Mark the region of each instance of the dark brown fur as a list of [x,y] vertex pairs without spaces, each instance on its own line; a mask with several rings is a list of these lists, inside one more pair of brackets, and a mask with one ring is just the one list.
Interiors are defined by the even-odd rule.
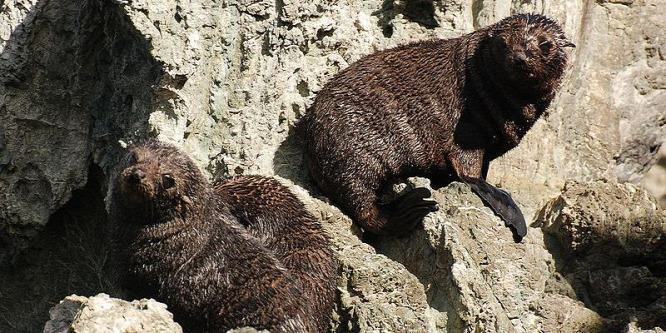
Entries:
[[153,297],[165,303],[186,332],[222,332],[235,327],[251,326],[278,332],[312,332],[314,328],[304,309],[302,300],[304,296],[296,281],[276,256],[247,231],[233,216],[191,159],[170,144],[150,142],[143,146],[133,148],[128,156],[126,167],[116,178],[110,190],[109,212],[114,228],[114,252],[121,271],[121,281],[139,297]]
[[274,179],[260,176],[243,176],[227,181],[215,182],[215,189],[229,206],[233,215],[256,237],[261,240],[263,245],[273,252],[299,282],[305,295],[302,300],[311,310],[316,328],[315,332],[324,332],[329,331],[330,320],[336,298],[336,280],[338,264],[333,255],[330,242],[318,222],[305,208],[298,198],[293,195],[289,189]]
[[549,105],[561,80],[567,60],[564,47],[571,46],[556,23],[541,15],[522,14],[507,18],[495,24],[455,39],[423,41],[375,53],[361,59],[332,78],[319,93],[299,126],[304,147],[304,156],[312,176],[324,193],[335,201],[367,230],[379,234],[404,232],[412,228],[426,214],[416,215],[419,219],[392,218],[386,209],[377,203],[377,191],[398,179],[418,175],[431,178],[435,184],[446,184],[457,177],[485,179],[489,162],[516,146]]

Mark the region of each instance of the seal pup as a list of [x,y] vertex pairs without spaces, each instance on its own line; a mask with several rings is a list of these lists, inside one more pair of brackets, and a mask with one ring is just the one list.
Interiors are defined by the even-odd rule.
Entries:
[[426,199],[430,194],[426,188],[416,188],[386,205],[378,202],[378,191],[396,181],[409,176],[425,176],[440,186],[455,180],[466,182],[510,227],[517,242],[528,233],[523,215],[508,193],[485,182],[490,162],[516,146],[549,105],[562,78],[567,61],[565,48],[573,46],[555,21],[539,14],[518,14],[459,38],[417,42],[365,56],[333,77],[318,94],[298,126],[306,163],[314,180],[323,191],[366,230],[378,234],[399,234],[411,230],[427,213],[436,209],[435,203]]
[[121,283],[131,290],[135,297],[153,297],[167,304],[175,319],[188,332],[223,332],[233,328],[249,326],[274,332],[311,332],[315,329],[302,301],[304,296],[296,281],[280,260],[233,217],[226,205],[191,159],[175,147],[166,143],[151,141],[144,145],[132,148],[127,155],[124,168],[111,184],[108,207],[113,229],[113,253],[119,267]]
[[339,265],[332,252],[330,241],[317,220],[306,210],[304,205],[290,190],[275,179],[261,176],[240,176],[229,180],[220,179],[214,182],[215,190],[229,207],[233,215],[249,230],[252,235],[261,240],[263,245],[274,253],[301,285],[304,295],[303,302],[309,302],[317,333],[330,331],[330,321],[336,299],[336,279]]

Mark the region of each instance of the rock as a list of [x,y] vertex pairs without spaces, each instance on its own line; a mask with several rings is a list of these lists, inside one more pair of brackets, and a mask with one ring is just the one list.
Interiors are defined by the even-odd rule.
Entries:
[[447,315],[429,307],[424,285],[402,265],[375,251],[371,246],[360,241],[360,230],[352,224],[351,220],[339,211],[323,201],[311,198],[302,188],[295,187],[295,192],[305,202],[308,209],[323,222],[326,232],[332,237],[335,253],[341,263],[341,275],[338,281],[338,288],[340,292],[340,300],[334,316],[334,331],[349,332],[436,332],[446,329]]
[[662,145],[657,157],[657,161],[645,175],[642,186],[657,198],[661,207],[666,209],[666,145]]
[[108,173],[122,150],[116,141],[121,138],[147,135],[146,121],[148,113],[153,112],[154,86],[161,74],[157,62],[148,52],[146,42],[117,3],[103,1],[20,1],[4,2],[0,7],[0,27],[4,27],[0,60],[0,176],[0,241],[0,249],[0,262],[12,250],[25,248],[47,222],[50,215],[67,203],[73,191],[85,186],[92,161]]
[[86,297],[74,295],[69,296],[51,309],[49,313],[51,319],[44,327],[44,333],[82,333],[115,332],[123,333],[138,332],[161,332],[170,332],[177,333],[182,332],[182,328],[174,322],[171,314],[167,310],[167,306],[152,299],[145,299],[129,302],[110,297],[104,293],[91,297]]
[[227,331],[227,333],[270,333],[269,331],[263,330],[259,331],[253,328],[249,327],[247,327],[243,328],[235,329]]
[[624,333],[662,333],[665,331],[660,328],[656,328],[651,330],[644,330],[637,326],[637,325],[634,321],[626,326],[623,332]]
[[619,255],[646,256],[661,256],[666,260],[666,253],[660,255],[659,250],[666,248],[666,212],[659,210],[654,198],[646,191],[630,184],[618,184],[610,182],[600,182],[588,183],[568,182],[561,195],[547,204],[542,211],[543,219],[543,230],[547,235],[555,237],[563,247],[565,254],[581,257],[597,254],[614,257]]
[[537,229],[531,228],[522,243],[514,243],[511,232],[491,210],[485,207],[468,186],[460,183],[454,183],[434,193],[440,209],[437,213],[428,215],[423,226],[405,238],[385,237],[373,244],[379,252],[402,264],[424,284],[430,306],[440,312],[448,315],[448,331],[455,332],[588,332],[600,331],[604,326],[604,320],[592,310],[585,308],[584,304],[569,296],[574,293],[559,292],[570,288],[557,273],[554,260],[543,244],[542,234]]
[[596,309],[599,314],[610,320],[611,324],[616,331],[634,317],[641,326],[656,327],[666,327],[666,277],[666,212],[657,208],[655,200],[644,190],[629,184],[597,181],[589,183],[568,182],[561,195],[548,203],[540,213],[547,248],[553,255],[559,272],[571,285],[578,298],[589,308]]

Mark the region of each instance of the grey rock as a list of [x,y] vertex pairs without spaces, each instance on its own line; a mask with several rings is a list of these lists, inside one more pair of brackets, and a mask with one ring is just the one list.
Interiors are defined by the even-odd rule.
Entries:
[[338,281],[338,288],[340,292],[340,301],[337,307],[333,322],[334,332],[437,332],[446,329],[447,315],[429,306],[424,286],[421,281],[402,265],[377,252],[373,247],[360,241],[361,232],[350,220],[337,209],[322,201],[311,197],[301,187],[294,187],[295,192],[305,202],[308,209],[323,222],[326,232],[332,237],[334,250],[341,263],[341,275]]
[[68,297],[52,308],[49,312],[51,320],[46,323],[43,333],[90,333],[113,332],[123,333],[138,332],[165,332],[182,333],[182,328],[174,322],[171,314],[167,310],[165,305],[154,300],[143,299],[130,302],[110,297],[104,293],[91,297],[86,297],[74,295]]
[[448,316],[448,331],[453,332],[585,332],[599,331],[604,325],[603,318],[566,293],[557,292],[570,288],[557,274],[554,260],[543,244],[543,238],[538,229],[531,228],[522,243],[514,243],[510,230],[497,218],[465,184],[454,183],[434,193],[434,197],[439,204],[439,211],[426,217],[423,226],[405,238],[385,237],[374,244],[378,251],[401,263],[424,284],[430,306]]
[[628,323],[623,332],[624,333],[662,333],[665,331],[660,328],[656,327],[658,328],[644,330],[637,326],[638,325],[634,322],[633,322],[629,324]]
[[659,210],[654,198],[646,191],[630,184],[620,184],[609,182],[600,182],[588,183],[568,182],[561,195],[547,204],[543,210],[543,230],[547,235],[555,237],[563,247],[564,252],[568,255],[585,256],[600,253],[610,256],[617,256],[621,254],[632,255],[658,256],[661,248],[666,245],[666,212]]
[[657,161],[645,175],[642,186],[657,198],[661,207],[666,209],[666,145],[662,145],[657,157]]
[[570,284],[578,298],[589,308],[594,309],[608,320],[610,326],[617,330],[633,318],[643,327],[666,326],[666,279],[663,275],[666,265],[666,212],[658,208],[654,199],[644,190],[628,184],[598,181],[589,183],[569,182],[565,187],[561,195],[549,202],[540,214],[547,247],[555,259],[559,272]]

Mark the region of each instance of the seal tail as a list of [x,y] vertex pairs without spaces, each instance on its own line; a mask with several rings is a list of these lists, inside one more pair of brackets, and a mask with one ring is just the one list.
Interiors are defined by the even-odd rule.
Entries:
[[527,233],[527,229],[524,217],[520,209],[508,192],[491,185],[482,179],[460,176],[461,180],[468,184],[471,188],[482,200],[488,206],[502,219],[511,230],[513,234],[514,241],[518,244]]

